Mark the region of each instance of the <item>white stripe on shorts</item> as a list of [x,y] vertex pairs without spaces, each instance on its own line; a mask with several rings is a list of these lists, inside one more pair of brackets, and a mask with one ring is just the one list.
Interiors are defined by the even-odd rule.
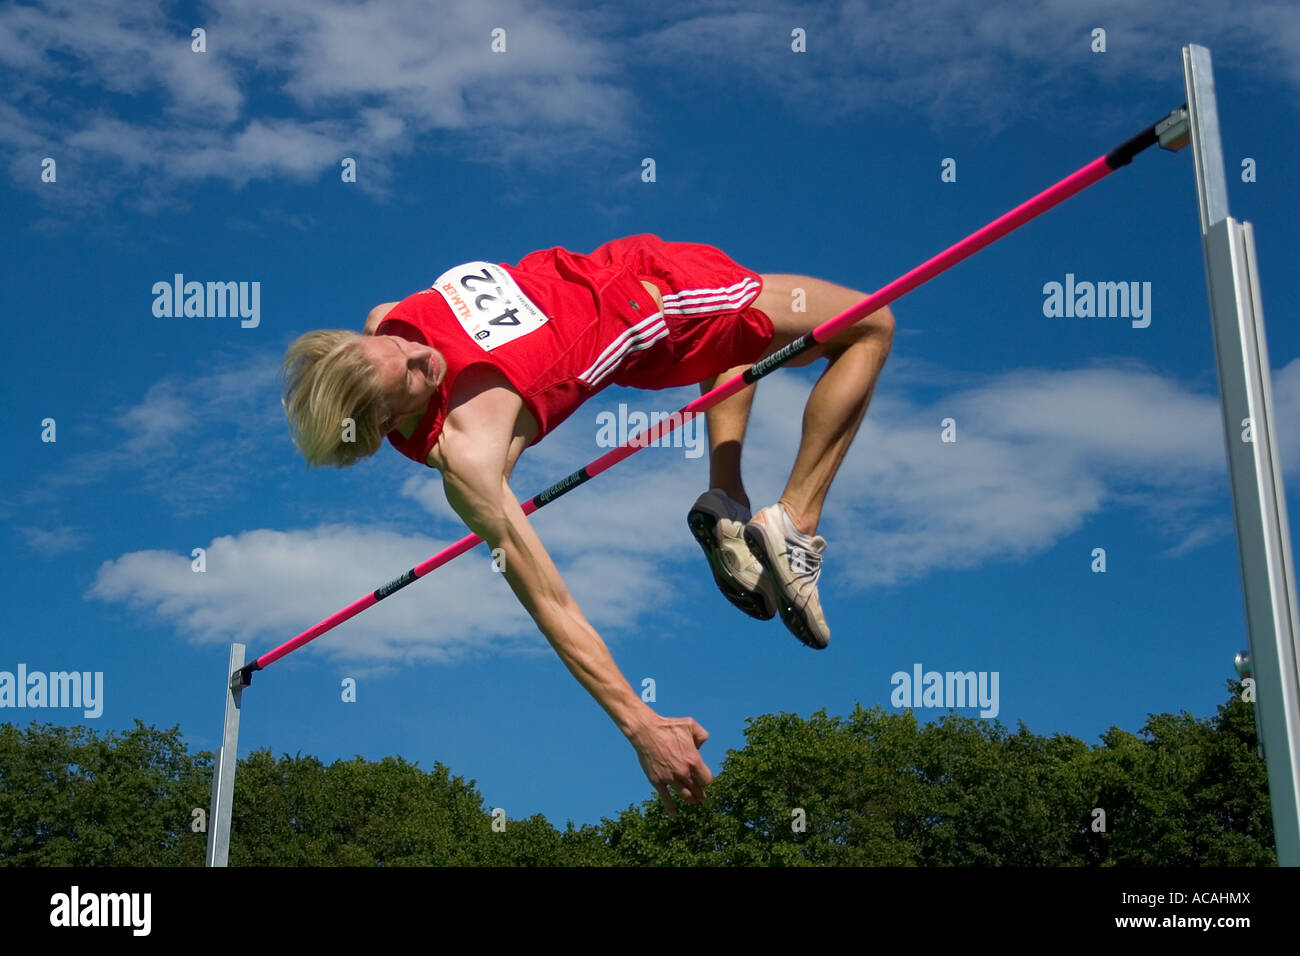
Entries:
[[713,312],[740,311],[756,298],[760,284],[757,279],[747,277],[729,286],[681,290],[663,295],[663,310],[642,320],[625,331],[605,348],[594,364],[581,374],[580,379],[593,388],[611,374],[628,354],[649,348],[669,334],[663,319],[664,314],[681,315],[693,315]]
[[594,363],[580,375],[580,379],[591,384],[596,376],[603,377],[602,372],[606,371],[612,361],[616,365],[629,350],[629,346],[644,339],[661,329],[666,335],[667,329],[663,317],[663,312],[659,312],[644,319],[626,330],[606,347]]
[[758,280],[751,278],[746,278],[728,287],[683,290],[663,296],[664,312],[672,314],[696,314],[713,311],[733,311],[742,309],[755,298],[760,284]]

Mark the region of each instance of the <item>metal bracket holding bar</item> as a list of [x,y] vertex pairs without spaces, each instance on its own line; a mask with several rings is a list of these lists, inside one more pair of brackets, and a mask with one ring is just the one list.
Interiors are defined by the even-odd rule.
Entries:
[[233,669],[230,677],[229,686],[232,691],[239,691],[251,685],[252,674],[258,669],[255,663]]
[[1190,115],[1186,104],[1172,112],[1167,118],[1156,125],[1156,133],[1160,147],[1170,151],[1179,151],[1190,143]]

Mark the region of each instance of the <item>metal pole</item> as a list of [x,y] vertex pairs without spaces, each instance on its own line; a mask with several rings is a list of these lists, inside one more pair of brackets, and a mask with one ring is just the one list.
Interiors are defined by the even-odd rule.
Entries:
[[225,708],[222,743],[214,764],[212,789],[208,820],[208,835],[205,866],[227,866],[235,775],[237,763],[238,736],[242,690],[229,676],[238,672],[245,660],[245,644],[233,643],[230,648],[229,667],[227,671]]
[[1294,575],[1288,520],[1275,433],[1270,377],[1253,231],[1249,223],[1238,222],[1228,215],[1226,180],[1210,51],[1194,45],[1183,48],[1183,55],[1202,234],[1248,639],[1250,665],[1255,683],[1255,711],[1257,730],[1267,769],[1278,865],[1300,866],[1300,657]]

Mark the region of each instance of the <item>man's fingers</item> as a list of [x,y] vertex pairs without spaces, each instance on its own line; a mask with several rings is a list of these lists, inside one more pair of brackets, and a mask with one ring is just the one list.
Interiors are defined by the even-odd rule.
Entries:
[[676,813],[676,806],[670,791],[664,784],[656,784],[656,789],[667,813],[672,816]]
[[690,787],[693,793],[698,794],[698,802],[703,802],[707,797],[707,792],[706,788],[711,782],[711,775],[706,766],[701,765],[692,767]]
[[[677,813],[676,799],[691,804],[702,804],[707,798],[707,787],[713,782],[713,775],[698,753],[698,749],[709,737],[708,732],[691,717],[661,719],[661,726],[665,738],[662,753],[655,753],[659,760],[649,762],[643,756],[643,766],[655,787],[665,811],[671,816]],[[681,734],[682,729],[688,732],[693,749],[687,749]],[[670,771],[671,776],[657,778],[657,771]]]
[[677,791],[681,798],[689,803],[699,803],[703,801],[704,797],[703,787],[699,785],[693,772],[687,776],[678,776],[676,780]]

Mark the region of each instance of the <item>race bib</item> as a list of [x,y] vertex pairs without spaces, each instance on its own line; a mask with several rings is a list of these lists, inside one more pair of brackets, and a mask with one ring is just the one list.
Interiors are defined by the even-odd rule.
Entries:
[[484,350],[489,351],[538,329],[548,321],[548,317],[524,293],[508,272],[499,266],[488,262],[475,261],[460,265],[442,274],[430,288],[440,294],[448,304],[464,329]]

